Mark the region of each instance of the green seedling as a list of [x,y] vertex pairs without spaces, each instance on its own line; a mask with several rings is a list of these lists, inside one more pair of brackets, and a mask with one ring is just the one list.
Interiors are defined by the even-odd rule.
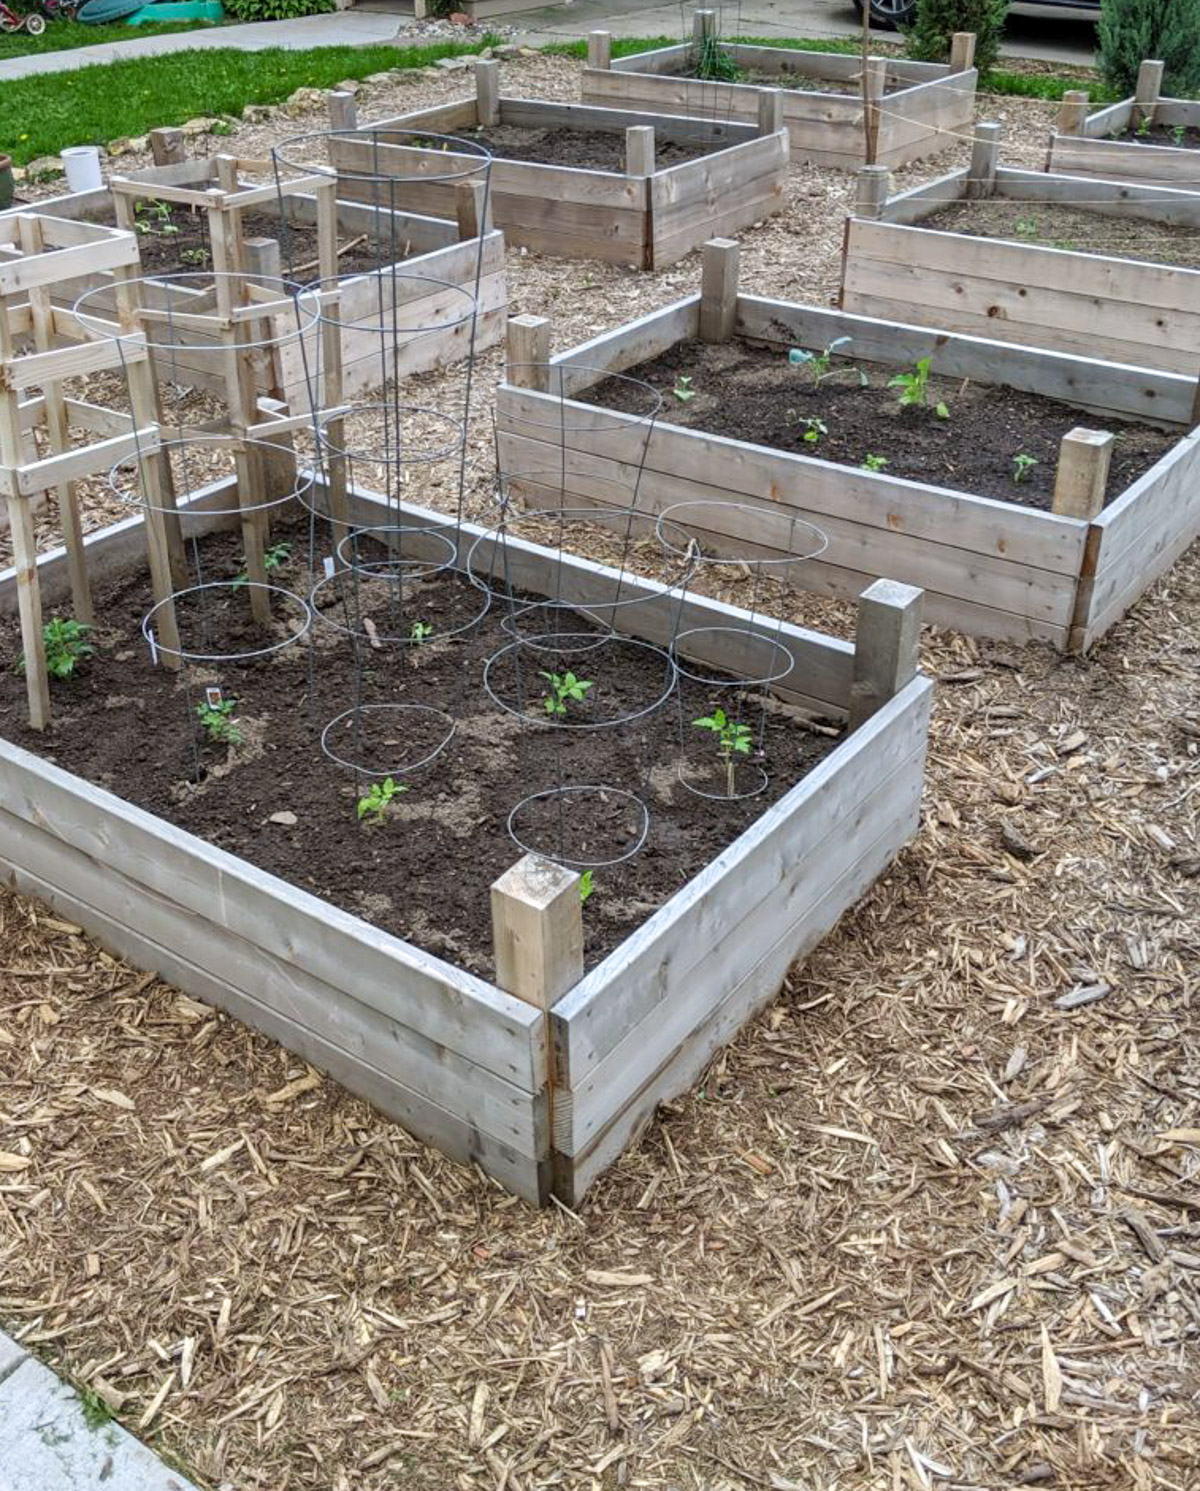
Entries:
[[134,207],[136,232],[145,236],[176,236],[180,231],[179,227],[172,221],[170,207],[163,201],[138,199]]
[[[274,545],[265,551],[263,557],[263,568],[268,577],[283,567],[291,555],[291,545],[287,542],[281,542]],[[239,588],[248,584],[248,572],[244,567],[232,581],[232,588]]]
[[398,783],[390,776],[381,781],[372,783],[366,792],[359,796],[356,805],[357,819],[369,826],[381,826],[392,809],[394,798],[407,791],[407,785]]
[[684,375],[679,375],[672,390],[674,397],[682,403],[687,403],[695,397],[698,391],[694,389],[692,377]]
[[[898,402],[901,407],[929,407],[929,387],[932,359],[928,357],[918,360],[913,371],[895,375],[888,383],[888,388],[900,388]],[[934,407],[937,418],[950,419],[949,407],[943,402],[938,402]]]
[[805,427],[805,432],[802,438],[805,442],[816,444],[822,436],[828,434],[828,427],[823,421],[816,417],[807,417],[802,421]]
[[214,692],[210,697],[196,707],[196,714],[201,727],[213,742],[230,745],[241,744],[243,737],[234,715],[237,701],[231,698],[223,698]]
[[1033,468],[1039,464],[1038,460],[1025,453],[1019,453],[1013,457],[1013,479],[1017,484],[1027,480]]
[[1038,224],[1036,220],[1027,218],[1018,219],[1015,225],[1015,231],[1021,236],[1028,239],[1036,239],[1038,235]]
[[[814,388],[818,388],[825,379],[841,369],[832,368],[833,360],[841,348],[852,343],[852,337],[846,336],[834,340],[818,353],[807,349],[794,347],[789,350],[788,359],[790,365],[807,369],[811,377]],[[862,387],[867,385],[867,377],[859,368],[851,366],[848,370],[856,374]]]
[[1187,132],[1186,126],[1182,124],[1177,124],[1172,131],[1172,136],[1173,142],[1176,147],[1182,147],[1186,144]]
[[192,265],[204,265],[208,259],[208,252],[203,247],[194,247],[181,250],[179,257],[182,263]]
[[588,869],[581,874],[578,887],[581,904],[585,904],[595,890],[593,870]]
[[753,733],[749,725],[729,719],[722,708],[716,707],[711,716],[699,718],[693,721],[693,726],[711,731],[717,739],[718,755],[726,768],[727,792],[730,797],[735,796],[735,774],[737,757],[751,754]]
[[[95,653],[95,648],[86,640],[91,627],[75,620],[56,617],[43,625],[42,634],[44,655],[47,671],[51,678],[61,681],[71,677],[80,663]],[[25,672],[25,657],[22,653],[17,662],[18,671]]]
[[882,472],[889,464],[888,458],[875,454],[868,453],[863,460],[861,469],[877,473]]
[[1150,114],[1143,115],[1137,127],[1136,133],[1138,137],[1144,138],[1150,136],[1152,125],[1152,120]]
[[548,682],[549,688],[542,701],[546,715],[554,717],[565,717],[568,712],[569,702],[583,702],[588,691],[592,689],[593,682],[579,679],[570,670],[561,675],[543,670],[539,675]]
[[416,621],[412,624],[410,632],[410,640],[415,644],[419,645],[429,638],[434,630],[433,624]]

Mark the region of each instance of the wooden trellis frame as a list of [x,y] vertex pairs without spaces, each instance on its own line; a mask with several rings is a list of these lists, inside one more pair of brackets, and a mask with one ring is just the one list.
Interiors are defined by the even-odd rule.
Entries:
[[1200,101],[1162,97],[1163,62],[1149,59],[1141,64],[1134,96],[1089,114],[1087,91],[1065,92],[1048,153],[1046,171],[1076,176],[1196,191],[1200,191],[1200,149],[1137,140],[1127,141],[1110,139],[1110,135],[1147,124],[1200,130]]

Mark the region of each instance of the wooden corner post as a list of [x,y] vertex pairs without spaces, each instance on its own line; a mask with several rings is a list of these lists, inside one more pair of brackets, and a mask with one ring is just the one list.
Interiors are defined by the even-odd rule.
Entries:
[[1111,433],[1076,427],[1062,438],[1056,474],[1052,508],[1054,514],[1090,521],[1099,515],[1104,505],[1114,438]]
[[475,69],[477,109],[477,120],[480,127],[494,127],[500,123],[500,88],[499,63],[493,60],[485,60],[477,63]]
[[607,70],[611,69],[612,53],[612,40],[610,32],[601,30],[590,31],[587,40],[587,64],[588,68]]
[[760,135],[771,135],[784,128],[783,104],[783,90],[779,88],[769,87],[758,90],[758,130]]
[[349,91],[334,90],[327,93],[326,97],[330,129],[336,132],[354,131],[358,128],[357,113],[357,103],[355,95]]
[[1160,99],[1165,63],[1158,60],[1145,60],[1140,65],[1137,79],[1132,120],[1132,124],[1135,129],[1146,119],[1153,123]]
[[923,592],[920,588],[881,578],[867,588],[859,597],[855,636],[855,645],[848,728],[854,731],[882,707],[915,677],[919,666],[920,627]]
[[1082,135],[1088,114],[1089,92],[1082,90],[1068,90],[1063,95],[1056,122],[1056,130],[1058,134],[1075,136]]
[[859,168],[856,177],[856,194],[854,215],[861,218],[876,220],[881,218],[887,201],[890,179],[890,170],[885,166],[867,165]]
[[717,237],[703,245],[699,330],[700,340],[707,342],[718,342],[731,339],[736,323],[740,252],[738,244],[732,240]]
[[582,904],[579,892],[580,875],[534,854],[527,854],[491,885],[491,907],[496,983],[507,992],[547,1012],[583,976],[583,943]]
[[488,181],[475,177],[455,183],[455,213],[460,242],[483,237],[492,229],[492,204]]
[[701,7],[693,13],[693,42],[698,47],[702,46],[714,36],[716,24],[716,10]]
[[506,379],[511,385],[541,392],[550,392],[550,369],[551,323],[549,318],[526,314],[509,316],[507,326]]
[[182,163],[186,158],[185,140],[182,131],[177,128],[157,128],[149,131],[148,135],[154,166],[161,166]]
[[980,123],[975,126],[973,147],[966,188],[966,196],[971,199],[981,199],[991,197],[995,191],[998,164],[1001,126],[997,123]]
[[653,176],[655,169],[655,129],[651,126],[633,126],[625,129],[625,175],[639,177]]
[[959,32],[952,35],[949,59],[949,72],[953,74],[969,70],[974,64],[976,45],[976,34],[971,32]]

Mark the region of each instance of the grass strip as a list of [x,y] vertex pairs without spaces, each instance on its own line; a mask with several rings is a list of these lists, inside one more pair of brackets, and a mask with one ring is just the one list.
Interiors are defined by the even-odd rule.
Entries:
[[143,24],[135,27],[122,22],[90,25],[75,20],[48,21],[46,32],[36,38],[23,31],[0,35],[0,61],[21,56],[77,49],[82,47],[201,29],[210,29],[214,23],[205,21],[185,21]]

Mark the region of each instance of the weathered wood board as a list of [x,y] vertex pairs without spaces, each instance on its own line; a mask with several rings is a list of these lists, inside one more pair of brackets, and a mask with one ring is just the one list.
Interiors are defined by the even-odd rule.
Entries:
[[1200,130],[1200,101],[1158,97],[1156,93],[1143,104],[1132,98],[1087,115],[1077,133],[1064,132],[1061,127],[1052,134],[1046,168],[1047,172],[1195,191],[1200,191],[1200,150],[1157,138],[1126,140],[1111,138],[1145,124],[1171,131]]

